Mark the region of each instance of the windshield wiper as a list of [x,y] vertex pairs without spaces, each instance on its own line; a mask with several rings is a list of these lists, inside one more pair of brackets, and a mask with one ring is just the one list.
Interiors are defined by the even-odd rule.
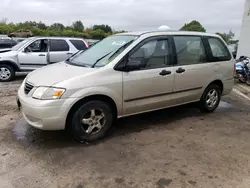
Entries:
[[104,58],[113,52],[112,50],[111,52],[110,52],[106,54],[100,58],[96,60],[96,61],[92,66],[93,69],[97,63]]

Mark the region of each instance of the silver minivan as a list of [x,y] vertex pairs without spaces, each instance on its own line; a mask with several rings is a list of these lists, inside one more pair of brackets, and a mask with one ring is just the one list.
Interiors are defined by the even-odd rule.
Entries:
[[156,31],[154,32],[138,32],[117,34],[106,38],[84,52],[80,52],[66,61],[44,67],[29,74],[22,84],[18,92],[18,103],[25,119],[31,126],[45,130],[56,130],[67,129],[78,141],[94,141],[104,137],[112,125],[115,119],[140,113],[196,102],[201,112],[213,112],[218,106],[222,95],[228,94],[232,89],[234,81],[234,62],[231,53],[223,40],[217,35],[204,33],[175,31]]

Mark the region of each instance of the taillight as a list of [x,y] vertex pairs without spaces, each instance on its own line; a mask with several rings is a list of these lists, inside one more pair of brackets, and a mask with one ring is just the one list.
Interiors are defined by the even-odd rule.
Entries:
[[86,40],[84,40],[87,48],[89,48],[90,47],[88,41]]

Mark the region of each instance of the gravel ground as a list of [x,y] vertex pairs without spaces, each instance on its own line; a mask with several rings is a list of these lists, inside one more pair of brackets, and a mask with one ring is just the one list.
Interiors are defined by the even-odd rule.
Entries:
[[197,187],[212,188],[216,187],[231,188],[250,188],[250,125],[249,120],[250,106],[248,101],[234,92],[223,98],[219,108],[213,114],[202,114],[198,110],[190,108],[188,106],[168,109],[118,120],[107,138],[95,144],[80,144],[70,139],[64,131],[44,132],[30,127],[23,119],[17,109],[15,101],[15,97],[23,75],[18,80],[7,84],[0,83],[0,188],[10,188],[14,187],[21,188],[58,188],[72,188],[142,188],[188,188]]

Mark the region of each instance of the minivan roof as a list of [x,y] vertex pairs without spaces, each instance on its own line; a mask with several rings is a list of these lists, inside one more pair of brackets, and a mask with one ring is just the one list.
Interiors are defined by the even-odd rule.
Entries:
[[145,31],[131,32],[119,33],[115,35],[132,35],[136,36],[147,35],[194,35],[205,36],[209,36],[218,37],[218,35],[214,34],[206,33],[202,32],[186,31],[179,31],[170,30],[166,31]]
[[60,37],[54,36],[56,37],[52,36],[37,36],[33,37],[29,37],[32,39],[41,39],[39,38],[46,39],[76,39],[85,40],[83,38],[77,37]]

